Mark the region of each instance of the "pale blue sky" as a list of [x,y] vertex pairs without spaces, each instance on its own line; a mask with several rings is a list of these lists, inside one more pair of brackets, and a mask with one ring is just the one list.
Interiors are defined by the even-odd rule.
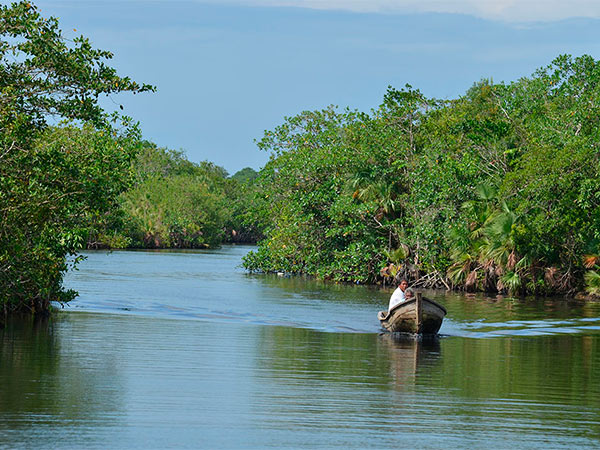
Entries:
[[115,52],[113,64],[125,76],[157,85],[158,93],[118,97],[113,100],[124,105],[125,112],[141,122],[144,137],[166,147],[185,150],[191,161],[209,160],[226,168],[231,174],[244,167],[261,168],[269,157],[255,147],[254,140],[283,121],[283,117],[333,104],[367,111],[379,105],[388,85],[400,88],[408,82],[434,98],[456,98],[479,79],[491,77],[496,81],[510,81],[529,74],[561,53],[600,55],[600,1],[576,0],[572,2],[513,0],[412,1],[408,0],[232,0],[176,1],[42,0],[35,2],[45,15],[58,16],[67,35],[85,34],[95,46]]

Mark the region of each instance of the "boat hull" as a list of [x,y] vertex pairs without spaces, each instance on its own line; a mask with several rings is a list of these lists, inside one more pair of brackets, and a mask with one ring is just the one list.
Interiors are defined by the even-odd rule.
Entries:
[[390,311],[380,311],[378,317],[383,328],[391,332],[397,332],[427,334],[436,334],[439,330],[442,324],[443,319],[446,314],[446,309],[442,306],[432,300],[422,297],[421,302],[420,311],[417,310],[417,299],[415,298],[406,301],[399,304]]

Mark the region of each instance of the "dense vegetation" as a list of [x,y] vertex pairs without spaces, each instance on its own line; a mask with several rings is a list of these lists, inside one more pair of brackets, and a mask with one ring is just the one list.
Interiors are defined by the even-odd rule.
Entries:
[[150,142],[143,142],[132,163],[134,178],[133,185],[119,197],[118,206],[105,216],[96,233],[89,236],[88,248],[201,248],[217,246],[224,242],[255,242],[260,235],[247,219],[249,205],[245,200],[250,181],[257,173],[248,167],[230,178],[224,169],[209,162],[197,164],[188,161],[183,153],[158,147]]
[[255,212],[266,236],[257,249],[246,257],[243,265],[251,271],[280,271],[309,274],[327,279],[371,283],[389,279],[398,274],[408,276],[418,285],[459,287],[499,292],[547,294],[576,292],[586,282],[589,293],[599,293],[600,193],[600,64],[587,55],[577,58],[563,55],[531,76],[509,84],[476,83],[463,97],[448,102],[429,99],[408,85],[404,90],[389,89],[380,108],[369,114],[332,108],[320,111],[304,112],[288,119],[274,130],[266,132],[258,147],[271,152],[271,158],[256,182]]
[[[128,78],[119,77],[113,69],[103,63],[113,56],[108,52],[93,49],[86,38],[80,37],[69,43],[62,35],[55,18],[42,18],[35,7],[26,1],[0,7],[0,224],[0,306],[5,312],[23,310],[47,312],[51,300],[68,301],[76,294],[62,289],[62,277],[67,267],[67,257],[80,250],[96,218],[111,210],[118,194],[126,188],[133,154],[139,138],[135,127],[111,120],[98,104],[99,95],[127,91],[135,93],[151,90],[152,86],[140,85]],[[58,127],[49,127],[49,118],[60,118],[80,121]]]
[[207,248],[226,242],[260,242],[257,250],[248,254],[243,263],[249,271],[281,271],[340,281],[367,283],[389,282],[397,275],[407,276],[418,286],[440,286],[523,294],[575,293],[585,287],[590,294],[600,295],[600,64],[590,57],[562,56],[530,76],[509,84],[477,83],[463,96],[450,102],[431,99],[409,86],[399,90],[390,87],[379,108],[369,113],[333,108],[304,112],[285,121],[258,141],[258,148],[271,152],[270,162],[258,173],[248,167],[230,177],[224,169],[209,162],[192,163],[180,152],[165,149],[143,140],[129,119],[105,113],[98,104],[99,97],[125,91],[137,93],[154,89],[120,76],[105,63],[113,54],[93,48],[85,37],[65,40],[55,18],[42,18],[33,4],[21,2],[0,7],[0,304],[5,312],[28,310],[47,313],[51,301],[68,302],[76,293],[62,289],[62,279],[82,248]]

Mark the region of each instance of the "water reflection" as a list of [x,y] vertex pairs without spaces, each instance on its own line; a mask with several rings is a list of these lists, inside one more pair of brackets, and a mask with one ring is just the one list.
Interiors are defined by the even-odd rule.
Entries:
[[448,315],[458,321],[467,321],[481,319],[498,322],[514,320],[525,320],[537,318],[554,319],[578,317],[600,317],[600,302],[585,302],[563,297],[547,298],[536,297],[516,298],[501,296],[491,296],[483,294],[476,294],[441,291],[425,291],[427,295],[444,305],[448,310]]
[[378,286],[356,285],[319,280],[313,278],[300,276],[294,277],[279,276],[272,274],[250,275],[253,279],[258,279],[266,286],[275,287],[279,292],[295,294],[301,293],[302,296],[309,299],[320,300],[329,302],[360,303],[364,304],[367,303],[381,305],[386,303],[393,289],[382,289]]
[[439,291],[429,291],[425,293],[446,307],[448,313],[440,330],[440,334],[476,338],[486,338],[508,336],[539,336],[557,334],[600,333],[600,303],[586,302],[563,298],[513,298],[501,296],[490,296],[482,294],[467,294]]
[[2,388],[0,399],[0,434],[9,442],[16,436],[15,441],[28,447],[36,447],[45,437],[47,428],[58,430],[65,436],[73,432],[71,428],[74,422],[94,427],[100,423],[110,426],[117,425],[116,413],[122,409],[121,401],[122,395],[118,375],[113,369],[115,364],[113,355],[102,352],[103,336],[98,336],[91,342],[84,340],[78,341],[74,347],[72,342],[63,343],[65,327],[85,325],[80,322],[27,318],[9,321],[4,329],[0,331],[0,384]]
[[451,337],[423,341],[389,334],[323,332],[301,328],[232,323],[225,326],[207,322],[80,313],[65,315],[30,329],[26,324],[14,324],[0,333],[0,380],[7,388],[0,399],[0,438],[17,446],[78,448],[133,447],[236,448],[330,446],[392,448],[419,439],[434,448],[492,446],[511,440],[525,448],[552,441],[553,447],[594,446],[600,442],[600,345],[597,337],[584,335],[482,339]]
[[227,248],[213,252],[134,252],[96,253],[67,281],[82,294],[68,311],[36,324],[14,322],[0,332],[0,446],[34,448],[220,448],[307,447],[392,448],[422,445],[435,448],[505,447],[536,448],[599,447],[600,438],[600,305],[535,299],[524,300],[427,292],[449,310],[439,339],[421,340],[380,333],[376,313],[390,295],[384,290],[277,277],[248,276],[234,269],[244,249]]
[[396,388],[404,391],[408,389],[414,390],[419,375],[423,375],[428,378],[427,371],[431,370],[434,365],[439,363],[441,356],[441,349],[440,338],[436,336],[416,338],[412,336],[398,333],[383,333],[379,335],[378,342],[383,349],[378,357],[387,359],[390,364],[390,374],[395,383]]
[[[422,340],[393,335],[321,333],[309,330],[265,327],[261,329],[258,359],[261,363],[261,378],[269,389],[256,395],[260,408],[255,412],[266,420],[294,429],[309,416],[312,429],[327,430],[344,435],[341,422],[361,430],[377,430],[376,442],[383,447],[397,445],[399,436],[418,435],[436,442],[432,447],[481,445],[479,441],[498,444],[508,437],[517,437],[524,446],[537,446],[550,439],[555,447],[569,447],[600,441],[600,387],[593,381],[599,378],[600,356],[597,339],[587,336],[576,336],[567,341],[561,336],[534,338],[477,339],[449,338]],[[464,435],[464,429],[472,430],[474,434]]]
[[419,375],[424,375],[427,379],[427,373],[441,360],[441,346],[439,338],[417,339],[412,336],[388,333],[368,334],[323,333],[310,330],[280,327],[263,327],[260,331],[260,359],[268,364],[264,367],[278,383],[288,383],[294,386],[298,380],[304,381],[308,378],[343,384],[367,384],[371,387],[379,387],[386,390],[392,385],[415,384]]
[[[10,410],[30,410],[35,408],[43,411],[51,409],[54,403],[53,399],[43,398],[41,394],[47,391],[54,391],[56,386],[55,377],[59,370],[59,359],[54,357],[58,352],[58,341],[53,331],[52,323],[46,319],[36,320],[30,318],[26,320],[9,321],[4,329],[0,329],[0,359],[2,370],[0,374],[0,383],[2,387],[1,406]],[[40,379],[42,375],[46,376],[51,385],[44,385]]]

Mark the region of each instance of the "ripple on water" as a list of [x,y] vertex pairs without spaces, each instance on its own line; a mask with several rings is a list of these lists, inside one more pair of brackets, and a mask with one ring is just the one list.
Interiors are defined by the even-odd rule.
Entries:
[[[362,286],[330,284],[296,278],[272,277],[250,277],[235,267],[250,247],[231,247],[219,251],[205,252],[87,252],[88,259],[81,264],[79,271],[67,274],[66,285],[79,291],[81,295],[70,306],[77,310],[204,321],[250,323],[261,325],[288,326],[335,332],[380,332],[380,326],[376,316],[378,310],[385,308],[391,291],[387,289],[372,289]],[[440,331],[442,335],[482,338],[510,336],[536,336],[585,333],[597,333],[600,328],[600,305],[583,306],[579,303],[545,299],[524,300],[473,295],[463,296],[452,293],[431,292],[427,294],[446,307],[449,311]]]
[[[391,291],[274,277],[248,277],[232,269],[244,252],[237,248],[223,248],[221,257],[214,253],[185,254],[116,252],[110,255],[93,253],[77,273],[67,278],[67,287],[78,289],[82,295],[70,306],[78,314],[61,314],[46,328],[0,331],[7,336],[1,349],[0,380],[5,388],[0,398],[0,435],[27,448],[308,448],[402,448],[420,446],[435,448],[593,448],[600,444],[600,335],[600,311],[597,306],[438,294],[435,298],[449,310],[438,340],[398,339],[388,334],[380,335],[376,312],[386,306]],[[101,270],[102,277],[80,275]]]
[[555,334],[573,334],[594,332],[600,330],[600,317],[592,318],[578,318],[567,320],[519,320],[504,322],[486,322],[482,320],[478,320],[471,322],[453,322],[447,319],[449,329],[453,331],[449,334],[467,337],[482,338],[489,338],[497,336],[543,336]]

